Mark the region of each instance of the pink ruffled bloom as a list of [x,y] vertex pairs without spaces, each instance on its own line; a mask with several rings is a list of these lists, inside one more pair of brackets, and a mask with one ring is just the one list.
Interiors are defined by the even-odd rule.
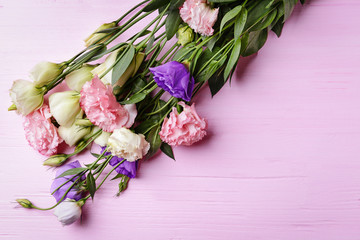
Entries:
[[202,35],[209,36],[213,35],[214,29],[212,28],[216,22],[219,10],[218,8],[212,10],[208,4],[207,4],[206,0],[186,0],[183,5],[180,9],[180,15],[183,21],[187,23],[194,31]]
[[108,85],[104,85],[98,77],[99,76],[95,76],[91,81],[85,83],[81,91],[80,104],[81,107],[84,111],[88,119],[94,124],[99,127],[103,130],[107,132],[113,132],[114,129],[123,127],[128,123],[129,119],[129,114],[127,110],[121,105],[117,102],[115,97],[112,92],[112,87]]
[[207,123],[204,118],[200,118],[196,112],[194,103],[190,107],[183,102],[177,103],[183,107],[183,111],[179,114],[174,106],[171,112],[169,118],[165,118],[160,132],[159,133],[161,140],[173,146],[182,145],[186,145],[188,146],[202,139],[206,134]]
[[51,115],[49,107],[47,105],[43,105],[42,107],[25,116],[25,120],[23,125],[25,132],[25,136],[31,147],[32,147],[40,153],[47,156],[53,155],[57,152],[57,148],[59,144],[63,141],[59,136],[56,127],[52,123],[50,119],[52,115]]

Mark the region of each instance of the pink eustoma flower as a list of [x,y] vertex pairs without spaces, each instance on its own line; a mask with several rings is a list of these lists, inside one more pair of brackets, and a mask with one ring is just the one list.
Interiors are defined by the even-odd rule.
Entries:
[[42,107],[34,111],[26,116],[23,125],[25,132],[25,136],[27,140],[31,147],[32,147],[40,153],[44,155],[49,156],[56,153],[58,145],[63,141],[59,136],[56,127],[52,123],[50,119],[52,115],[51,115],[49,107],[47,105],[43,105]]
[[218,8],[212,10],[208,4],[207,4],[205,0],[186,0],[183,5],[180,9],[180,15],[183,21],[187,23],[194,31],[201,34],[205,36],[209,36],[213,35],[214,29],[212,28],[216,22],[219,10]]
[[122,105],[117,102],[115,97],[112,92],[112,87],[108,85],[104,85],[98,77],[99,76],[95,76],[91,81],[85,83],[81,91],[80,104],[81,107],[84,111],[88,119],[94,124],[99,127],[103,130],[107,132],[113,132],[114,129],[123,127],[128,123],[129,119],[129,113]]
[[200,118],[197,113],[195,109],[195,105],[193,103],[190,107],[183,102],[177,103],[183,107],[183,111],[179,114],[174,106],[171,112],[169,118],[165,118],[160,132],[159,133],[161,140],[173,146],[184,145],[188,146],[202,139],[206,134],[207,123],[204,118]]

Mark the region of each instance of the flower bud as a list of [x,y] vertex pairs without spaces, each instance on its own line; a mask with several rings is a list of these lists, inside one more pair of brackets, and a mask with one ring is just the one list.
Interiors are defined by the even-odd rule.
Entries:
[[108,132],[102,131],[102,133],[93,141],[97,144],[101,146],[106,146],[109,138],[111,134],[112,133]]
[[63,154],[59,154],[57,155],[53,155],[43,162],[43,165],[53,167],[57,167],[62,165],[70,156],[71,155]]
[[62,64],[59,64],[43,61],[45,62],[41,62],[34,66],[34,67],[30,72],[30,76],[33,80],[36,86],[43,86],[48,84],[52,81],[60,74],[61,74],[66,65]]
[[[125,84],[125,83],[129,78],[134,76],[139,68],[145,57],[145,53],[141,52],[140,52],[136,54],[131,63],[122,75],[117,81],[114,85],[114,87],[116,86],[120,86],[120,87]],[[121,53],[121,49],[120,49],[116,51],[115,51],[109,55],[106,59],[104,63],[101,64],[91,71],[92,74],[100,76],[107,71],[107,69],[111,68],[114,63],[115,63],[117,56]],[[108,71],[106,75],[101,78],[101,81],[105,84],[111,84],[112,82],[112,71],[114,70],[110,69],[112,70]]]
[[73,223],[78,220],[81,216],[81,208],[77,202],[70,199],[66,199],[66,200],[62,202],[55,208],[54,213],[54,214],[63,225],[69,225]]
[[[36,86],[35,85],[35,84],[29,81],[23,80],[17,80],[13,83],[12,87],[9,92],[13,102],[15,104],[17,113],[19,113],[25,116],[42,106],[43,102],[43,96],[46,91],[45,87],[40,88]],[[11,109],[15,109],[13,105]]]
[[193,41],[194,37],[194,35],[193,31],[190,27],[186,26],[185,26],[181,28],[180,28],[177,33],[178,42],[177,43],[182,45],[183,46],[184,46],[189,43]]
[[75,121],[70,127],[66,127],[61,125],[58,129],[58,132],[60,136],[69,146],[73,146],[91,132],[91,127],[86,127],[79,125],[77,125],[77,120],[84,120],[82,119],[81,119],[83,115],[83,111],[80,111],[80,112],[77,116]]
[[60,125],[66,127],[70,127],[81,110],[79,102],[80,96],[79,92],[73,91],[66,91],[62,92],[58,92],[53,94],[49,97],[49,101],[50,111],[53,116],[59,124]]
[[139,68],[145,57],[145,53],[141,52],[140,52],[136,54],[136,55],[129,66],[114,86],[123,86],[129,78],[135,76]]
[[116,25],[116,23],[114,22],[110,23],[107,23],[103,24],[99,27],[88,37],[84,40],[85,42],[86,47],[88,47],[93,44],[97,43],[101,43],[107,40],[110,36],[105,38],[104,37],[108,34],[106,33],[97,33],[97,32],[111,28],[115,27]]
[[77,118],[75,121],[75,124],[82,127],[89,127],[93,126],[93,122],[92,124],[91,121],[88,119],[84,119],[80,118],[82,119]]
[[84,63],[83,67],[72,72],[66,76],[65,81],[69,88],[72,90],[80,92],[85,82],[89,81],[93,78],[93,74],[91,72],[95,67],[96,66],[85,64]]
[[16,199],[16,200],[19,204],[20,205],[25,208],[32,208],[33,206],[31,202],[27,199]]
[[107,85],[111,84],[112,76],[112,70],[108,71],[106,75],[102,76],[110,67],[115,63],[117,56],[121,49],[117,50],[108,55],[104,62],[96,67],[91,72],[94,76],[96,75],[100,77],[101,75],[102,77],[101,80],[105,85]]

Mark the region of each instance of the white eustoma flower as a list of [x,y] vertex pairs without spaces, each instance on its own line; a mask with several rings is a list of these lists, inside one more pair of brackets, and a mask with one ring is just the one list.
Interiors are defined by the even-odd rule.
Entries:
[[110,37],[104,37],[108,34],[106,33],[97,33],[97,32],[111,28],[112,28],[116,26],[116,23],[114,22],[110,23],[107,23],[103,24],[99,27],[88,37],[84,40],[86,47],[87,47],[95,43],[100,43],[105,41]]
[[119,129],[115,129],[111,136],[109,137],[107,145],[108,145],[108,149],[112,154],[125,159],[128,161],[132,162],[142,158],[145,154],[146,155],[150,147],[150,145],[145,139],[144,135],[140,134],[136,134],[126,128],[121,128]]
[[81,208],[77,202],[71,199],[66,199],[57,206],[54,211],[54,214],[63,225],[69,225],[73,223],[78,220],[81,216]]
[[65,91],[63,92],[58,92],[53,94],[49,97],[49,101],[50,111],[53,116],[56,120],[61,126],[70,127],[81,110],[79,102],[80,96],[79,92],[73,91]]
[[30,76],[33,80],[36,86],[43,86],[49,83],[55,79],[58,75],[62,73],[63,70],[65,65],[63,64],[58,64],[50,62],[44,61],[43,61],[34,66],[34,67],[30,72]]
[[[91,127],[86,127],[79,125],[76,124],[76,120],[70,127],[66,127],[61,125],[60,126],[58,129],[58,132],[60,136],[69,146],[73,146],[91,132]],[[77,119],[81,119],[83,116],[83,111],[79,111],[81,112],[76,116]]]
[[9,92],[13,103],[16,105],[17,113],[19,113],[25,116],[42,106],[43,102],[43,96],[46,90],[46,88],[37,87],[35,84],[29,81],[23,80],[16,80],[15,82],[14,80],[12,87]]
[[86,82],[92,80],[93,76],[93,75],[91,72],[96,66],[85,64],[84,63],[83,67],[72,72],[66,76],[65,81],[69,88],[72,90],[80,92],[82,88],[82,87],[85,83]]

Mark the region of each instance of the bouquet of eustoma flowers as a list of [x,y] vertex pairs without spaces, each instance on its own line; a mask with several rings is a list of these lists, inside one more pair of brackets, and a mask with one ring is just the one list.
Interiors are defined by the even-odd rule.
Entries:
[[[291,0],[146,0],[137,5],[117,20],[102,25],[85,40],[86,48],[68,60],[60,63],[42,62],[36,65],[30,74],[32,81],[15,80],[9,92],[13,103],[9,110],[15,110],[24,117],[25,136],[31,147],[49,158],[44,161],[44,165],[58,168],[55,178],[50,190],[57,202],[49,208],[40,208],[27,199],[16,199],[22,207],[43,210],[55,209],[54,213],[65,226],[72,223],[81,217],[81,208],[89,198],[93,199],[96,192],[114,171],[118,174],[111,178],[119,181],[119,193],[125,190],[130,179],[135,177],[139,161],[148,159],[160,150],[174,160],[172,146],[191,145],[206,137],[207,121],[198,115],[192,100],[202,87],[208,86],[214,96],[226,82],[231,80],[239,59],[256,53],[265,43],[270,30],[280,37],[284,23],[290,15],[298,1]],[[92,154],[96,158],[91,164],[82,164],[74,158],[79,153],[89,149],[94,142],[102,149]],[[132,29],[140,21],[149,22],[146,26],[127,40],[122,38],[123,33]],[[58,153],[57,148],[63,142],[74,149],[71,154]],[[55,91],[59,84],[67,86],[67,91]],[[102,174],[107,166],[111,169],[107,174]]]

